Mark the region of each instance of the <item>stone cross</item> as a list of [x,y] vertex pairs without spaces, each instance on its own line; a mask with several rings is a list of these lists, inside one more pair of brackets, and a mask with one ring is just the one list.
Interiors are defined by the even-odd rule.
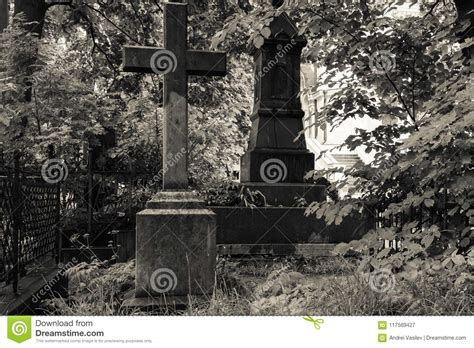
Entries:
[[135,296],[128,301],[127,306],[139,306],[162,305],[162,298],[166,295],[165,304],[172,298],[178,302],[190,295],[209,295],[214,288],[216,251],[216,218],[214,213],[205,207],[204,202],[197,197],[196,193],[188,190],[187,154],[188,132],[187,81],[188,75],[214,76],[222,76],[226,74],[226,53],[190,50],[187,47],[187,4],[166,2],[164,6],[164,48],[148,47],[124,47],[123,70],[131,72],[153,73],[164,75],[164,117],[163,190],[147,202],[146,209],[136,215],[136,263]]
[[[184,189],[188,188],[187,154],[188,130],[187,80],[189,75],[210,76],[226,76],[226,54],[221,52],[191,50],[187,48],[187,4],[168,2],[164,6],[164,48],[138,46],[125,46],[123,53],[123,70],[127,72],[153,73],[164,75],[164,95],[163,168],[163,189],[168,190]],[[167,166],[167,161],[173,162]]]

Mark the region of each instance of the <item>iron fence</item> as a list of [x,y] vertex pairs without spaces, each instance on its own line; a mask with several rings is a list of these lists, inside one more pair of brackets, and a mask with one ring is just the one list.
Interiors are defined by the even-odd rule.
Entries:
[[60,213],[60,184],[49,184],[43,181],[40,175],[23,172],[16,169],[11,172],[7,172],[0,174],[0,280],[4,286],[12,284],[15,294],[17,291],[19,278],[26,275],[35,262],[39,262],[48,256],[58,260],[59,246],[59,233],[58,224]]
[[387,248],[400,249],[402,245],[402,240],[398,237],[398,233],[407,228],[410,232],[423,231],[434,225],[438,227],[441,231],[449,232],[450,231],[461,230],[467,226],[469,226],[469,222],[465,215],[457,213],[451,210],[457,205],[449,195],[449,191],[444,189],[433,198],[433,203],[431,207],[427,207],[422,205],[404,210],[394,214],[385,214],[388,204],[387,202],[383,202],[370,210],[374,212],[373,220],[375,229],[392,228],[397,233],[397,237],[393,240],[385,240],[384,247]]

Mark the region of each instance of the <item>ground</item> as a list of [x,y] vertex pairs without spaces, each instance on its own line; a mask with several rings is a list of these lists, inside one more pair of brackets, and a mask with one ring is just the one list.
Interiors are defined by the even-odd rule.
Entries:
[[[213,295],[202,302],[190,297],[190,305],[180,314],[191,315],[306,315],[310,314],[325,315],[464,315],[471,314],[474,309],[474,295],[471,287],[456,288],[449,284],[442,275],[418,280],[397,282],[391,290],[385,293],[377,293],[370,288],[366,275],[357,271],[354,260],[332,257],[311,259],[275,258],[247,259],[219,259],[217,270],[216,287]],[[101,263],[81,264],[68,271],[70,295],[69,299],[58,298],[47,301],[46,310],[54,315],[144,315],[137,309],[123,308],[123,298],[133,289],[135,264],[133,260],[126,263],[119,263],[108,266]],[[155,314],[174,314],[178,312],[168,308],[165,312],[157,310]]]

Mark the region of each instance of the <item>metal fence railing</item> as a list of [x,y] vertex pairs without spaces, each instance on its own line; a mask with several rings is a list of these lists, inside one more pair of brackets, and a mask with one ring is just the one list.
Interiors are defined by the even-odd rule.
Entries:
[[13,284],[13,292],[17,292],[19,278],[26,275],[35,262],[40,262],[47,256],[58,259],[59,247],[59,233],[58,224],[60,213],[60,184],[48,184],[42,180],[41,176],[23,173],[16,170],[0,177],[0,280],[3,285]]
[[[456,207],[456,204],[448,194],[448,190],[443,190],[433,198],[433,203],[431,207],[420,206],[418,207],[412,207],[407,210],[399,212],[395,214],[384,214],[385,209],[387,209],[388,203],[380,204],[380,206],[372,207],[374,214],[374,229],[391,228],[398,233],[407,228],[410,232],[423,231],[428,229],[433,225],[438,227],[441,231],[450,231],[461,230],[470,225],[469,221],[464,214],[456,213],[452,209]],[[399,249],[402,244],[401,239],[397,236],[395,240],[385,240],[385,247],[389,248]]]

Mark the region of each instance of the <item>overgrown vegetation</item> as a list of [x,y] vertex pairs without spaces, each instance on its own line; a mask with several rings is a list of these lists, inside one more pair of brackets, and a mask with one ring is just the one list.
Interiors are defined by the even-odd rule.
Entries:
[[[355,265],[341,258],[320,258],[312,260],[302,259],[281,259],[269,260],[248,260],[234,261],[221,259],[217,268],[217,281],[214,293],[204,300],[191,297],[189,308],[176,311],[172,308],[155,309],[157,314],[220,315],[306,315],[311,312],[320,315],[470,315],[474,309],[474,293],[472,287],[463,284],[453,287],[451,278],[439,273],[425,274],[421,280],[403,280],[397,283],[389,293],[379,293],[372,290],[367,279],[368,275],[357,271]],[[107,269],[99,263],[79,264],[68,271],[70,283],[70,297],[66,299],[56,298],[47,302],[47,312],[58,315],[143,315],[138,308],[123,307],[123,300],[134,286],[134,261],[123,264],[116,264]]]

